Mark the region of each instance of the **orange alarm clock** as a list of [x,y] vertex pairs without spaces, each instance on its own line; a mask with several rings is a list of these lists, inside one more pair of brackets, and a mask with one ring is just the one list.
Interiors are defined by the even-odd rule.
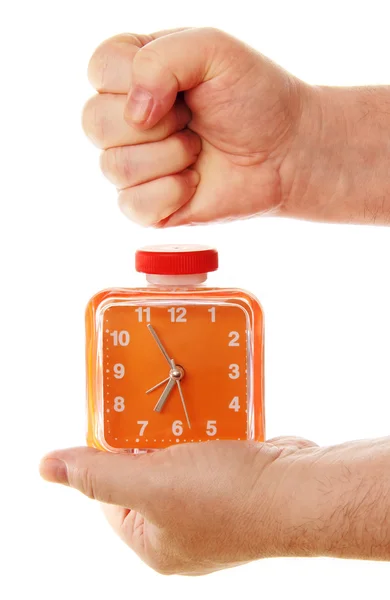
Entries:
[[219,439],[264,441],[263,342],[263,313],[259,301],[250,293],[239,289],[204,287],[207,274],[218,269],[218,254],[215,249],[203,246],[167,245],[146,247],[136,252],[135,263],[136,270],[146,274],[147,286],[140,288],[114,288],[100,292],[91,299],[86,309],[86,333],[88,445],[108,451],[136,453],[165,448],[170,445]]

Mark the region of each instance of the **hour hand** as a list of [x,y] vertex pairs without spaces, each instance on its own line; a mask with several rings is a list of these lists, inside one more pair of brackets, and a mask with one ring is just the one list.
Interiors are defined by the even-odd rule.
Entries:
[[175,385],[175,380],[176,379],[170,378],[159,400],[155,406],[153,410],[160,413],[172,389]]

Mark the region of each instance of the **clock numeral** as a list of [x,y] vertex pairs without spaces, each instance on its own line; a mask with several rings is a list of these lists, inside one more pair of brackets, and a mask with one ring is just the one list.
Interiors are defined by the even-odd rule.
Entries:
[[114,377],[117,379],[122,379],[124,376],[125,372],[125,368],[123,364],[118,363],[114,365],[113,369],[114,373]]
[[181,436],[183,433],[183,425],[182,421],[178,420],[177,420],[173,422],[172,427],[172,431],[173,435],[177,436]]
[[123,346],[123,347],[128,345],[130,341],[130,336],[129,332],[124,330],[120,331],[115,330],[109,334],[113,337],[113,342],[114,346],[119,346],[117,345]]
[[134,310],[136,311],[134,312],[138,313],[138,322],[143,322],[143,319],[145,315],[145,320],[148,324],[150,321],[150,307],[142,308],[144,307],[140,307]]
[[228,336],[228,337],[232,339],[230,340],[228,345],[231,346],[237,346],[241,345],[238,343],[239,337],[240,339],[239,333],[235,331],[231,331]]
[[229,405],[229,409],[231,409],[235,411],[235,412],[239,412],[240,409],[239,398],[238,396],[235,396],[231,401]]
[[187,322],[186,315],[187,312],[185,308],[181,307],[175,307],[168,309],[169,314],[170,312],[171,318],[171,322]]
[[211,420],[207,421],[207,426],[206,431],[207,435],[211,437],[216,435],[217,431],[217,429],[216,425],[217,421],[215,420]]
[[123,412],[125,409],[125,400],[123,397],[117,396],[114,400],[114,410],[117,412]]
[[137,421],[137,424],[141,426],[140,429],[139,435],[142,436],[144,435],[145,429],[147,426],[148,425],[148,421]]
[[211,314],[211,322],[214,323],[216,322],[216,307],[212,307],[208,309],[208,313],[209,311]]
[[232,379],[236,379],[240,377],[239,365],[235,364],[231,364],[230,366],[229,364],[229,369],[231,372],[229,373],[229,377]]

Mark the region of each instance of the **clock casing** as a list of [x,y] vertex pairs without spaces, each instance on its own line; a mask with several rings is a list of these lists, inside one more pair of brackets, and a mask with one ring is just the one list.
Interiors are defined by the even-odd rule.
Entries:
[[[151,285],[134,288],[115,288],[101,291],[89,301],[86,312],[87,414],[88,425],[87,445],[111,452],[141,453],[181,443],[202,442],[218,439],[251,440],[264,441],[264,331],[263,312],[259,302],[251,293],[235,288],[204,287],[205,274],[183,271],[211,268],[210,263],[203,264],[199,256],[190,256],[200,247],[165,246],[141,251],[146,253],[138,263],[138,270],[146,271]],[[178,272],[148,273],[148,252],[152,253],[150,270],[159,271],[156,252],[164,254],[163,271],[169,271],[166,254],[173,248]],[[188,254],[183,268],[179,254]]]

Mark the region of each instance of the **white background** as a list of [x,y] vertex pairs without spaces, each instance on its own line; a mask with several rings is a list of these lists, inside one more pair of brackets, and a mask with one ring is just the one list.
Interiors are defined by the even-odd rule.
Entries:
[[209,1],[181,2],[170,0],[128,1],[70,0],[66,2],[10,0],[3,2],[0,15],[1,87],[0,239],[1,247],[1,465],[0,596],[8,599],[129,598],[213,598],[261,597],[305,599],[387,597],[390,571],[389,564],[328,560],[269,560],[202,578],[163,577],[149,570],[110,532],[97,506],[74,491],[40,481],[37,470],[40,456],[53,448],[84,444],[84,306],[91,295],[103,287],[134,285],[133,252],[138,245],[186,241],[215,244],[220,250],[221,271],[210,280],[216,285],[245,287],[260,297],[266,313],[266,390],[268,435],[289,434],[306,436],[323,445],[351,439],[389,434],[390,400],[390,297],[389,278],[390,230],[384,228],[326,225],[271,219],[246,221],[223,226],[161,231],[145,230],[128,222],[117,210],[115,191],[98,171],[98,153],[83,136],[80,124],[81,108],[92,91],[86,80],[87,59],[104,38],[124,31],[141,32],[186,25],[218,27],[236,35],[310,83],[343,85],[389,83],[388,10],[386,0],[365,2],[338,0]]

